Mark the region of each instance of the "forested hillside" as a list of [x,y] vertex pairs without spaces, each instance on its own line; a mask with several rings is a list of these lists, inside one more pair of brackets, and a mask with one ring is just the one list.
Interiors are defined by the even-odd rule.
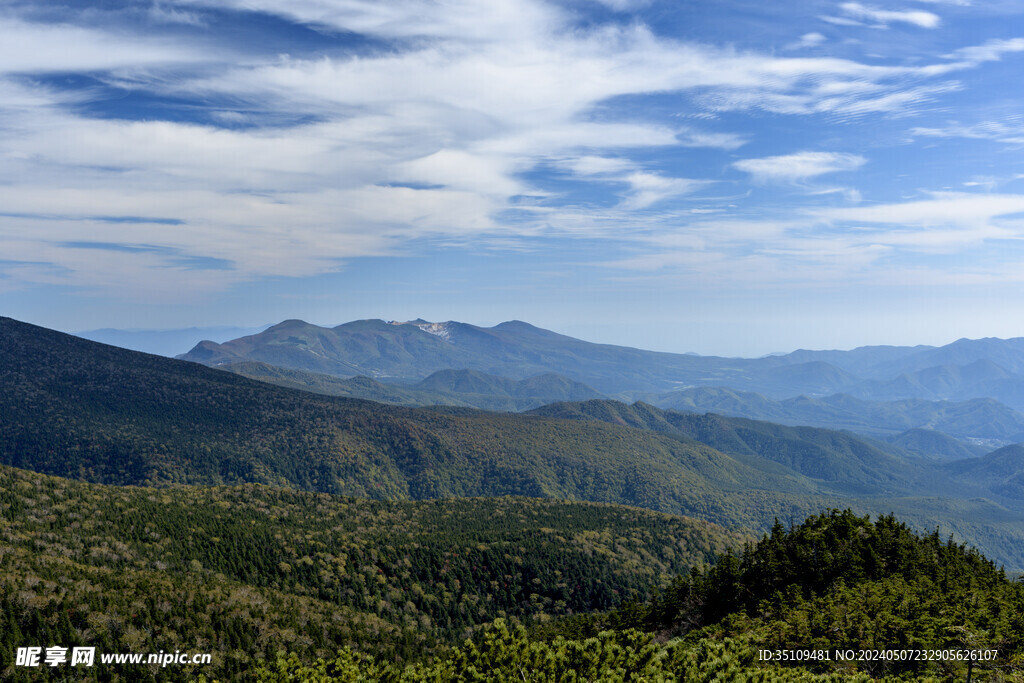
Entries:
[[650,602],[634,603],[601,615],[587,615],[539,626],[532,635],[498,624],[445,659],[416,666],[396,666],[343,649],[338,657],[311,665],[283,657],[266,668],[267,680],[275,682],[318,673],[324,681],[378,680],[419,681],[515,680],[529,672],[536,681],[587,680],[707,681],[712,680],[930,680],[1018,681],[1024,679],[1024,584],[1012,581],[980,554],[935,535],[918,536],[891,516],[872,520],[833,510],[789,529],[778,523],[769,535],[737,554],[727,552],[711,568],[691,570]]
[[[574,674],[596,680],[698,680],[760,676],[768,680],[858,680],[858,676],[945,680],[965,678],[967,661],[955,655],[918,660],[838,661],[835,650],[985,652],[971,668],[975,680],[1020,680],[1024,665],[1024,584],[1010,580],[982,555],[935,534],[919,536],[890,516],[872,521],[845,511],[818,515],[791,529],[779,524],[759,543],[701,522],[623,507],[512,498],[410,502],[370,501],[259,486],[140,488],[88,484],[0,467],[0,536],[2,540],[0,677],[13,681],[59,680],[60,670],[11,667],[14,648],[36,642],[94,646],[101,651],[207,650],[216,656],[210,667],[135,668],[130,680],[234,679],[259,667],[266,681],[305,680],[508,680],[529,671],[530,680],[561,681]],[[784,663],[760,661],[759,650],[828,652],[830,657]]]
[[[217,660],[209,672],[226,677],[252,668],[254,660],[287,648],[309,661],[344,646],[392,659],[418,658],[465,637],[477,627],[501,616],[527,623],[613,607],[630,597],[645,597],[691,566],[705,566],[718,552],[740,543],[745,537],[700,521],[624,507],[513,498],[467,499],[426,502],[371,501],[260,486],[140,488],[92,485],[0,466],[0,679],[37,680],[42,671],[11,668],[14,648],[28,644],[90,645],[107,652],[182,650],[213,652]],[[168,670],[148,678],[167,681]]]
[[663,410],[641,403],[629,405],[613,401],[593,401],[552,404],[533,410],[530,414],[574,420],[587,420],[626,425],[692,439],[728,454],[740,457],[754,456],[781,464],[794,471],[829,484],[844,492],[857,493],[867,492],[903,495],[911,491],[926,489],[931,493],[952,494],[956,486],[936,473],[935,464],[909,457],[905,452],[843,432],[810,427],[788,426],[736,417]]

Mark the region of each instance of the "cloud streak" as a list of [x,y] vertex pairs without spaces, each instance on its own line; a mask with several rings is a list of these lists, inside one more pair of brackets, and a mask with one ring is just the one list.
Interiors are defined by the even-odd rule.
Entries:
[[941,20],[939,16],[931,12],[920,10],[886,10],[866,5],[856,2],[845,2],[840,5],[841,10],[849,16],[856,18],[874,22],[881,27],[887,27],[892,23],[907,23],[921,28],[934,29],[939,27]]
[[957,123],[951,123],[938,127],[915,127],[910,130],[911,135],[936,138],[963,138],[977,140],[990,140],[1010,145],[1024,145],[1024,121],[1021,117],[1015,116],[1006,120],[1000,121],[987,121],[968,125]]
[[838,172],[856,170],[867,162],[863,156],[843,153],[803,151],[799,153],[755,159],[747,159],[735,162],[734,167],[751,175],[756,183],[801,183],[821,175]]

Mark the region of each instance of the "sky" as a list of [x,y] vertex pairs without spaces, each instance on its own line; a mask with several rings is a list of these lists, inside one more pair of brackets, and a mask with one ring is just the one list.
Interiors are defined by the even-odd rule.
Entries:
[[848,348],[868,344],[944,344],[961,337],[1024,335],[1024,1],[904,0],[896,2],[693,0],[193,0],[61,2],[0,1],[0,314],[62,330],[257,326],[295,317],[326,326],[363,318],[453,320],[488,326],[513,318],[592,341],[669,351],[748,356],[806,348]]

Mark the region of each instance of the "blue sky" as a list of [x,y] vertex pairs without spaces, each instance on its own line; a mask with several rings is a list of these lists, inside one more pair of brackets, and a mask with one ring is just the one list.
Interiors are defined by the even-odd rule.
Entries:
[[739,355],[868,344],[942,344],[960,337],[1024,336],[1024,71],[1024,3],[993,0],[768,3],[738,0],[718,2],[475,0],[179,0],[75,3],[10,0],[0,5],[0,313],[59,329],[251,326],[295,317],[330,325],[360,318],[455,320],[488,325],[515,318],[586,339],[664,350]]

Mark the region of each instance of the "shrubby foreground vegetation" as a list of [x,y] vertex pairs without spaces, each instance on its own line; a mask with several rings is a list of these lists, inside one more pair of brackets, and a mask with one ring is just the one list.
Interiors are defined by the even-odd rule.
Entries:
[[613,683],[632,681],[669,682],[732,681],[870,681],[867,675],[814,675],[804,671],[756,668],[750,639],[704,639],[694,644],[678,640],[663,644],[656,642],[651,635],[636,630],[606,631],[588,639],[572,640],[561,637],[548,641],[530,639],[523,626],[511,630],[503,620],[497,620],[475,641],[469,641],[446,658],[429,663],[400,667],[346,650],[331,660],[320,660],[311,665],[302,664],[295,656],[280,656],[274,663],[261,665],[257,672],[257,680],[266,683],[282,683],[286,681],[316,681],[322,683],[341,681],[368,683],[372,681],[405,682],[438,681],[527,681],[539,683],[598,681]]

